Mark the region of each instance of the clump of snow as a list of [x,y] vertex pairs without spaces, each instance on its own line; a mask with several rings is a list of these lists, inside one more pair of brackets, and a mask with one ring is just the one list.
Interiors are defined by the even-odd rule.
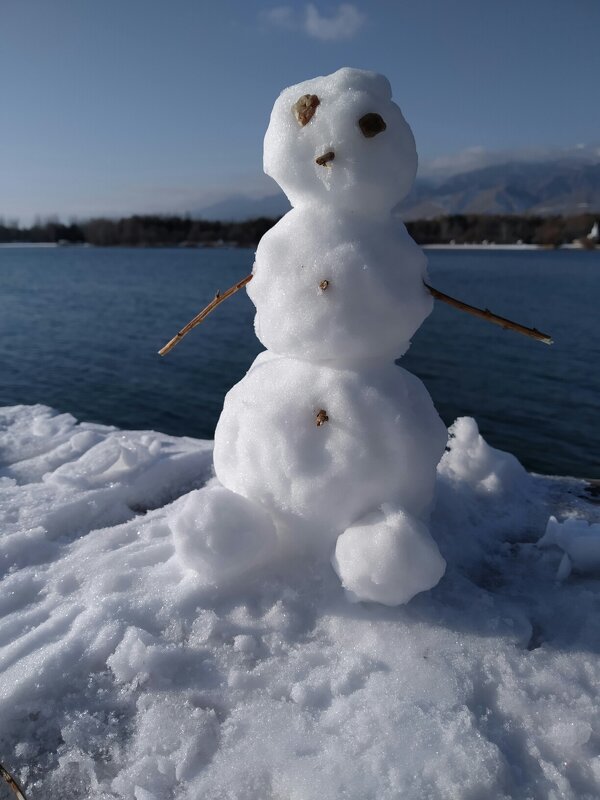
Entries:
[[346,529],[337,540],[332,563],[352,601],[369,600],[393,606],[408,602],[415,594],[435,586],[443,576],[446,564],[425,526],[402,510],[396,511],[384,506],[381,512],[372,512],[359,522]]
[[543,547],[557,546],[563,550],[564,554],[558,568],[557,577],[562,580],[567,578],[573,569],[582,573],[600,574],[600,523],[590,524],[586,519],[568,518],[561,523],[552,515],[547,524],[545,532],[538,542],[538,546]]
[[[433,512],[432,525],[436,540],[447,562],[478,570],[494,559],[494,542],[500,538],[507,541],[522,541],[525,537],[535,542],[536,532],[547,521],[539,516],[538,481],[528,474],[513,455],[496,449],[488,445],[480,434],[475,419],[461,416],[449,429],[448,447],[438,466],[437,475],[436,505]],[[477,537],[465,536],[464,532],[475,528],[478,532]],[[491,563],[486,569],[495,570]],[[490,515],[490,504],[494,510]]]
[[[0,408],[0,750],[3,762],[23,783],[30,800],[189,800],[219,798],[316,800],[321,798],[435,800],[459,797],[574,799],[600,796],[597,740],[600,627],[596,610],[600,581],[592,575],[567,581],[556,589],[556,553],[536,546],[550,516],[576,516],[598,524],[598,507],[577,496],[581,483],[500,470],[505,456],[492,448],[471,448],[476,437],[453,436],[438,472],[438,503],[430,526],[449,566],[437,588],[397,608],[349,602],[331,566],[322,559],[279,559],[276,568],[216,587],[205,582],[177,556],[173,522],[189,503],[193,514],[202,492],[214,493],[216,482],[200,488],[197,476],[209,477],[211,443],[89,425],[41,407]],[[148,511],[140,501],[155,491],[159,472],[171,477],[170,493]],[[202,517],[208,538],[225,519]],[[491,471],[499,476],[493,487],[482,489],[479,477]],[[116,458],[115,441],[137,458]]]
[[244,497],[219,486],[193,492],[188,495],[185,503],[170,520],[176,552],[183,564],[197,573],[202,580],[219,586],[241,575],[248,575],[253,569],[274,558],[277,551],[278,543],[275,527],[271,517],[257,504],[248,502]]
[[527,472],[512,454],[500,451],[489,446],[480,434],[474,418],[462,417],[456,420],[449,430],[450,445],[440,464],[440,471],[450,482],[458,484],[467,482],[478,494],[518,491],[527,481]]

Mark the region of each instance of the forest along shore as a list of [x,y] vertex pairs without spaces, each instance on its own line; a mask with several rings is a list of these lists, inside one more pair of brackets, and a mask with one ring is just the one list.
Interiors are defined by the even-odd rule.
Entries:
[[[0,221],[0,244],[76,245],[146,247],[254,247],[268,230],[277,222],[278,218],[261,217],[244,221],[217,221],[191,218],[187,216],[136,215],[119,219],[98,218],[66,224],[53,220],[37,223],[28,227],[20,227],[18,223]],[[555,216],[475,215],[455,215],[407,222],[408,233],[422,246],[512,246],[521,248],[574,246],[594,250],[599,241],[597,220],[600,213],[567,217]]]

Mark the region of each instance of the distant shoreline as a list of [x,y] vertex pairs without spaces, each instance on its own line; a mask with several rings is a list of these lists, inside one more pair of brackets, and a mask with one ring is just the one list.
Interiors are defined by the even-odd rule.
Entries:
[[[0,246],[34,245],[39,247],[83,245],[113,247],[249,248],[256,247],[265,233],[277,223],[279,218],[261,217],[240,222],[199,219],[178,216],[136,215],[120,219],[98,218],[64,224],[58,221],[49,220],[22,228],[16,223],[5,223],[0,219]],[[577,247],[593,250],[600,241],[600,214],[587,213],[572,217],[554,217],[509,215],[461,214],[406,222],[406,228],[411,237],[421,246],[430,248],[532,250],[544,248]]]
[[[43,249],[105,247],[144,249],[254,249],[257,245],[247,244],[241,245],[233,243],[227,243],[216,245],[196,245],[192,247],[188,245],[175,244],[153,245],[149,244],[137,245],[94,245],[87,243],[76,243],[65,245],[54,242],[0,242],[0,249]],[[419,245],[425,250],[473,251],[482,250],[513,251],[549,251],[566,249],[570,250],[593,251],[600,248],[592,246],[585,247],[578,243],[568,243],[556,246],[518,243],[501,244],[491,243],[438,243]]]
[[593,250],[597,248],[591,247],[587,248],[579,244],[567,243],[556,246],[541,245],[537,244],[513,243],[504,244],[488,243],[440,243],[438,244],[426,244],[420,246],[424,249],[457,250],[497,250],[536,251],[545,250],[550,251],[559,249],[582,250]]

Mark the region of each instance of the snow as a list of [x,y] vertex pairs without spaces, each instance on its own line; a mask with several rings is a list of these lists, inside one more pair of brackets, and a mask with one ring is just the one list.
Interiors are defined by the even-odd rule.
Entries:
[[382,511],[369,514],[359,523],[348,528],[338,537],[332,561],[333,566],[352,601],[370,600],[392,606],[406,603],[418,593],[434,587],[443,576],[446,564],[425,526],[403,510],[395,511],[384,505]]
[[[349,216],[327,206],[309,205],[293,209],[262,237],[257,250],[252,280],[247,287],[248,294],[256,307],[255,331],[258,338],[268,349],[279,354],[319,362],[341,359],[366,359],[374,354],[392,361],[408,351],[411,339],[433,308],[433,299],[422,283],[427,279],[427,263],[424,253],[409,236],[403,224],[388,214],[380,217]],[[328,282],[326,290],[320,288],[323,279]]]
[[249,574],[264,563],[268,563],[278,545],[275,526],[269,515],[257,504],[247,502],[244,497],[219,486],[212,487],[190,493],[184,506],[170,517],[170,525],[173,531],[176,552],[182,564],[196,572],[203,582],[219,586]]
[[[246,376],[228,392],[215,435],[214,465],[217,477],[228,488],[267,509],[273,516],[278,511],[282,538],[303,539],[309,548],[329,548],[333,537],[384,502],[400,501],[410,514],[419,515],[429,514],[435,482],[435,466],[444,452],[448,434],[421,380],[390,362],[370,361],[357,367],[327,366],[265,353],[259,355]],[[327,411],[328,421],[317,427],[315,420],[320,409]]]
[[[264,141],[264,171],[282,187],[294,207],[307,204],[330,205],[336,209],[369,214],[386,213],[408,194],[416,175],[417,159],[414,137],[399,108],[391,99],[391,86],[384,76],[362,70],[343,68],[330,75],[315,78],[285,89],[275,102]],[[295,104],[306,95],[318,97],[319,103],[312,118],[301,127],[293,111]],[[373,137],[366,137],[358,124],[363,115],[378,113],[386,123],[385,131]],[[334,169],[318,165],[314,159],[330,151],[334,152]]]
[[[124,431],[76,421],[41,406],[0,408],[0,501],[2,572],[0,599],[0,748],[3,763],[21,780],[30,799],[218,800],[416,798],[596,798],[600,793],[598,686],[600,679],[599,575],[573,573],[567,582],[555,582],[560,548],[536,546],[550,516],[599,523],[598,507],[585,498],[583,482],[528,475],[514,458],[488,447],[468,418],[457,421],[437,472],[437,502],[430,527],[448,567],[439,585],[401,607],[349,602],[329,562],[309,554],[211,586],[177,552],[176,520],[190,513],[214,543],[222,526],[225,540],[217,559],[231,548],[232,519],[198,499],[220,489],[210,470],[212,444],[150,432]],[[255,537],[258,521],[249,519],[244,535]]]

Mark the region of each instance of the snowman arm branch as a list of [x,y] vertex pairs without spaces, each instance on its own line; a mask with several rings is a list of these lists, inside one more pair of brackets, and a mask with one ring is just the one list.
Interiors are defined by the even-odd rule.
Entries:
[[18,800],[26,800],[25,794],[24,794],[22,789],[16,780],[7,769],[4,768],[2,764],[0,764],[0,776],[6,783],[10,788]]
[[[479,309],[454,298],[438,290],[425,282],[423,283],[433,297],[453,307],[498,325],[506,329],[512,330],[550,345],[554,342],[549,335],[541,332],[534,328],[530,328],[495,314],[487,309]],[[218,292],[210,303],[178,332],[165,346],[158,351],[162,357],[173,349],[187,333],[202,322],[215,308],[250,282],[254,274],[250,274],[223,293]]]
[[493,313],[488,309],[481,309],[474,307],[441,292],[425,282],[424,284],[434,298],[448,304],[453,307],[466,312],[495,324],[499,325],[505,329],[512,330],[542,342],[549,345],[553,344],[553,339],[547,334],[541,332],[534,328],[530,328]]
[[160,356],[164,356],[177,345],[187,333],[202,322],[218,305],[244,287],[252,278],[254,274],[250,274],[230,288],[222,293],[218,291],[212,301],[197,315],[189,322],[162,348],[158,351]]

